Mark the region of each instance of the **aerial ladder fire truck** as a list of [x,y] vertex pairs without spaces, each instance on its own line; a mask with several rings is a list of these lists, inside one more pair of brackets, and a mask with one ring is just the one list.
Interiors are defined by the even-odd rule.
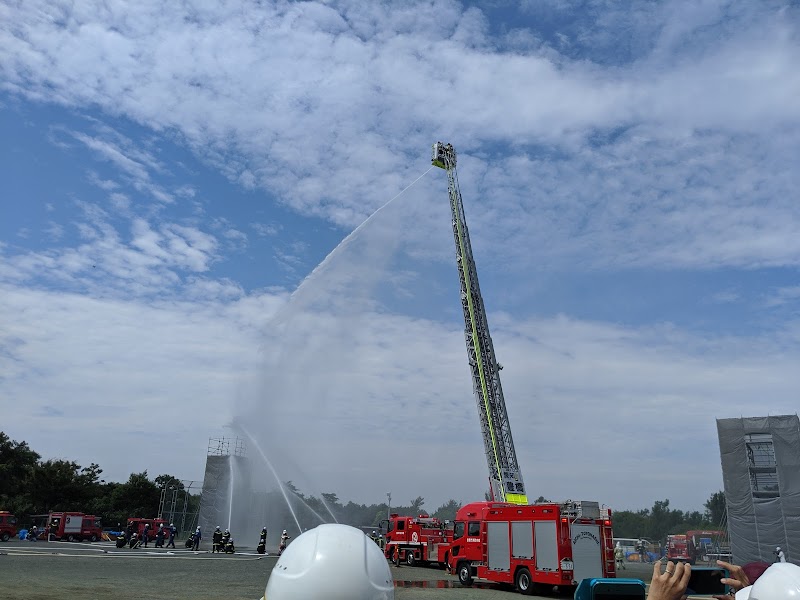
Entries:
[[432,164],[445,170],[448,177],[448,189],[465,327],[465,338],[489,474],[491,501],[470,503],[457,512],[448,560],[450,571],[458,576],[461,584],[470,585],[475,578],[515,585],[524,594],[531,594],[535,588],[543,586],[575,586],[581,579],[589,577],[613,577],[615,573],[610,511],[601,509],[597,502],[529,503],[515,451],[499,375],[501,367],[496,360],[472,251],[456,169],[456,153],[452,145],[439,142],[433,145]]

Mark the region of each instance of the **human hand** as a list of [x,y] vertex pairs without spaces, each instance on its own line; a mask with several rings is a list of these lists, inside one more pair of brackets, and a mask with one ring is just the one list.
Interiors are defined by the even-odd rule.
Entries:
[[[731,589],[731,594],[734,594],[738,591],[750,585],[749,579],[741,566],[735,565],[718,559],[716,562],[718,566],[727,570],[730,576],[727,578],[721,578],[722,583],[728,585]],[[716,600],[730,600],[731,595],[717,595],[713,596]]]
[[647,598],[647,600],[680,600],[686,598],[685,594],[688,584],[691,572],[690,565],[680,562],[674,564],[670,561],[666,563],[665,572],[661,574],[661,562],[657,560],[654,564],[653,573]]

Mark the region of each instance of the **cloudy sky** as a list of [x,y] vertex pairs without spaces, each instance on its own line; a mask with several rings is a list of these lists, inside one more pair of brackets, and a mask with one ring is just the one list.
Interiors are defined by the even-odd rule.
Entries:
[[800,76],[799,11],[796,2],[697,0],[646,2],[531,0],[479,2],[249,1],[228,2],[5,0],[0,9],[0,428],[45,456],[100,463],[108,480],[126,479],[133,470],[202,480],[208,437],[240,433],[272,459],[280,475],[312,493],[328,491],[358,502],[407,502],[420,494],[431,511],[450,498],[465,502],[482,498],[488,480],[466,355],[444,171],[430,168],[430,145],[437,140],[453,143],[459,155],[458,174],[516,447],[530,497],[595,499],[617,509],[642,508],[667,497],[677,508],[698,509],[722,484],[714,418],[795,413],[800,382],[800,234]]

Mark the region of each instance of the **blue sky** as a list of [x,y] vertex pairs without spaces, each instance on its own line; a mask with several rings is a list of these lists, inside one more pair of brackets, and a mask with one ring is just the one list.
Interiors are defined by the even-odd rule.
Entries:
[[[207,439],[246,422],[270,455],[283,457],[282,477],[362,502],[423,495],[430,511],[450,498],[467,501],[482,497],[487,479],[465,354],[444,172],[428,169],[431,143],[452,141],[459,154],[459,180],[523,474],[532,495],[596,499],[616,508],[639,508],[668,497],[676,507],[696,509],[722,485],[714,418],[796,412],[800,238],[798,15],[795,3],[706,1],[618,2],[234,2],[222,8],[191,2],[29,2],[0,5],[0,170],[0,395],[4,430],[46,455],[100,463],[111,480],[141,470],[200,479]],[[408,455],[436,458],[434,471],[386,459]]]

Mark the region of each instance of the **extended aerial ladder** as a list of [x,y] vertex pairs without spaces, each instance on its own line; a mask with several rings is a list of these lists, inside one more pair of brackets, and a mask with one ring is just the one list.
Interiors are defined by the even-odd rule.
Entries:
[[468,355],[490,477],[492,499],[515,504],[527,504],[527,498],[521,473],[517,461],[499,375],[500,366],[496,360],[472,252],[456,170],[456,153],[452,145],[438,142],[433,145],[432,164],[446,170],[448,177],[448,187],[458,270],[461,284],[461,300],[465,323],[465,337]]

